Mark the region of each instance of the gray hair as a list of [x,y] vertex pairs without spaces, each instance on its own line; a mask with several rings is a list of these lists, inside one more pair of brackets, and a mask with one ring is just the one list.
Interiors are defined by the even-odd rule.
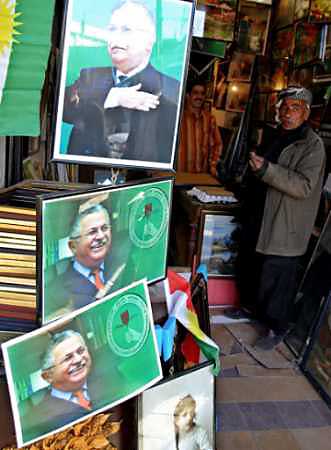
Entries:
[[85,210],[77,215],[73,224],[70,231],[69,238],[70,240],[79,238],[81,233],[81,223],[82,219],[91,214],[103,212],[109,225],[110,225],[110,217],[108,212],[107,209],[100,204],[96,204]]
[[297,100],[303,100],[309,109],[311,105],[312,101],[312,95],[311,91],[304,87],[297,85],[292,85],[294,86],[289,86],[289,87],[280,91],[278,98],[278,103],[281,103],[286,98]]
[[76,331],[72,330],[66,330],[61,332],[53,334],[44,353],[42,357],[41,368],[42,372],[54,367],[55,363],[53,352],[55,347],[59,344],[68,339],[73,337],[77,337],[86,345],[84,339],[81,334]]

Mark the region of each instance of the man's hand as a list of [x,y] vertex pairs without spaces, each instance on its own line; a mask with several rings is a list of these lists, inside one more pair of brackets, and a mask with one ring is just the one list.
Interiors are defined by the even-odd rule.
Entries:
[[264,164],[265,159],[263,157],[259,156],[254,152],[250,152],[249,155],[249,164],[252,170],[255,171],[260,170]]
[[151,94],[146,92],[140,91],[141,87],[141,83],[130,87],[112,88],[109,93],[104,105],[106,107],[104,108],[118,106],[130,109],[134,109],[142,111],[148,111],[151,109],[156,109],[159,104],[159,96]]

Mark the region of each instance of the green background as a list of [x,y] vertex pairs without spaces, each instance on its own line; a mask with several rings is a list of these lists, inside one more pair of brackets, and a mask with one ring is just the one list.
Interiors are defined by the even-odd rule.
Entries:
[[[72,329],[81,333],[87,343],[92,360],[93,383],[97,381],[102,393],[102,401],[92,406],[94,410],[98,409],[123,398],[159,376],[158,356],[155,350],[153,337],[150,329],[143,347],[135,355],[128,357],[121,357],[112,352],[107,339],[107,319],[116,304],[124,295],[131,294],[137,295],[148,305],[143,282],[135,286],[107,301],[103,302],[88,310],[81,313],[70,322],[55,330],[57,332],[67,329]],[[32,436],[29,430],[24,430],[24,414],[30,413],[18,403],[31,396],[30,375],[40,369],[41,358],[49,339],[48,333],[44,333],[8,347],[8,355],[14,380],[14,384],[23,433],[23,438],[25,442],[48,432],[52,431],[52,424],[50,419],[48,429],[40,428],[38,436]]]

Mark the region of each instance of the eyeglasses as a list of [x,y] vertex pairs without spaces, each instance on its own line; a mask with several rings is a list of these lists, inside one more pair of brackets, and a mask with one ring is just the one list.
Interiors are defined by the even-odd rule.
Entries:
[[108,224],[104,224],[100,227],[93,227],[86,232],[87,233],[82,233],[82,234],[71,238],[74,239],[78,239],[82,238],[93,239],[97,237],[100,231],[103,233],[106,233],[110,231],[111,230],[111,226]]
[[73,362],[75,355],[78,355],[80,357],[84,355],[84,353],[88,352],[88,350],[86,346],[79,346],[75,351],[68,353],[60,360],[55,364],[48,368],[48,369],[52,369],[56,367],[60,366],[64,364],[70,364]]

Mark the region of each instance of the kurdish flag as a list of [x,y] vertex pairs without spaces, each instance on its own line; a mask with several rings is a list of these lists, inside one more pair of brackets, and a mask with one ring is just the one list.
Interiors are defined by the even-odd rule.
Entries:
[[169,290],[167,294],[168,296],[168,308],[170,304],[169,315],[174,316],[186,329],[190,331],[205,357],[209,360],[214,360],[215,364],[214,369],[214,374],[217,375],[220,370],[220,350],[217,344],[204,333],[200,328],[196,312],[191,300],[190,285],[183,277],[168,269],[168,278]]
[[54,7],[54,0],[0,0],[0,136],[6,136],[23,135],[36,136],[40,134],[40,119],[39,110],[41,94],[50,48],[50,38]]

